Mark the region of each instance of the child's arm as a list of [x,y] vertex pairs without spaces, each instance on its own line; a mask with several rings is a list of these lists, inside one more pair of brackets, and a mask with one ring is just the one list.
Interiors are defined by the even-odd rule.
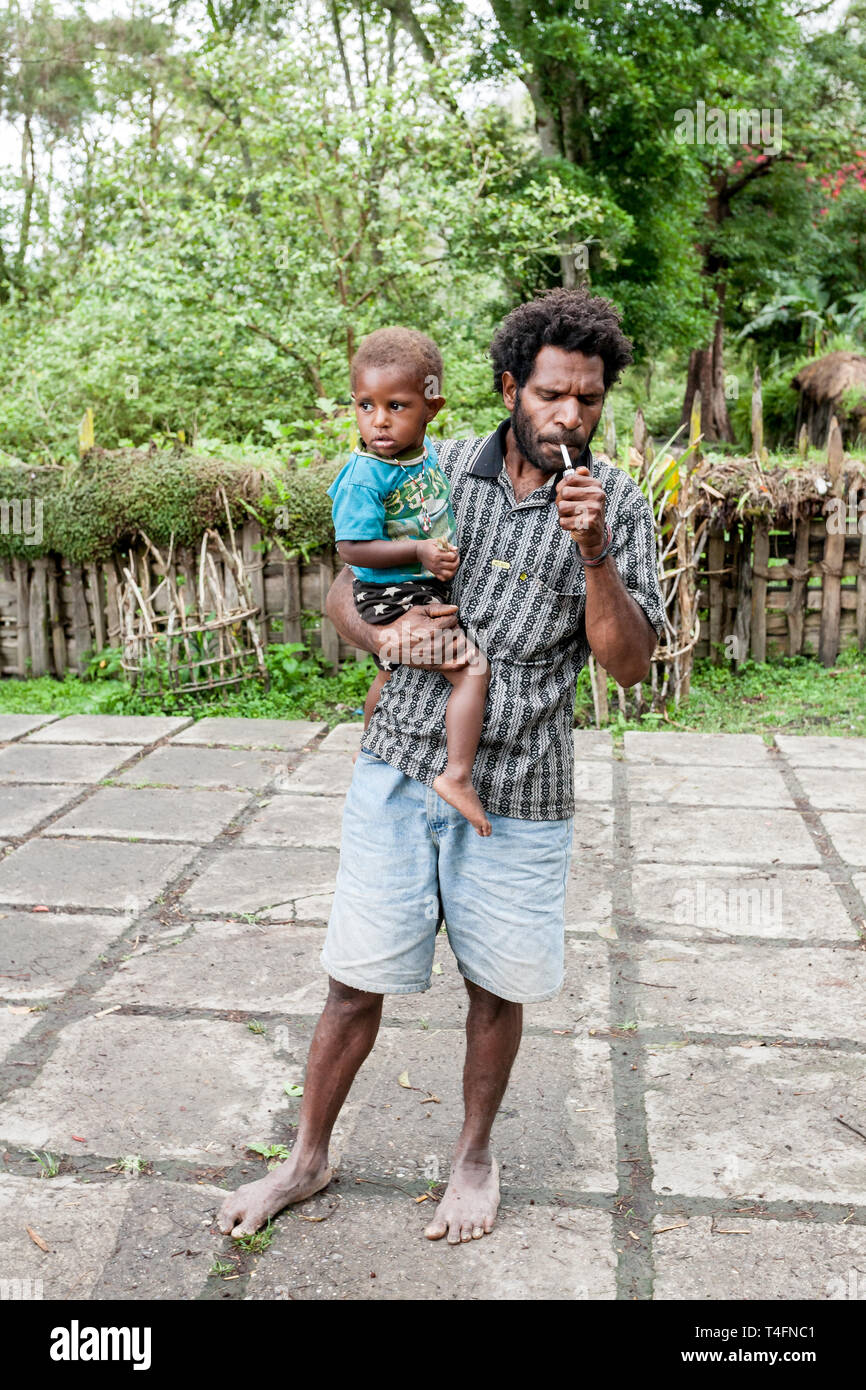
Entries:
[[459,564],[459,552],[452,547],[444,551],[434,539],[415,540],[408,538],[404,540],[337,541],[337,551],[347,564],[361,568],[380,569],[390,569],[418,562],[438,579],[448,582],[453,578]]

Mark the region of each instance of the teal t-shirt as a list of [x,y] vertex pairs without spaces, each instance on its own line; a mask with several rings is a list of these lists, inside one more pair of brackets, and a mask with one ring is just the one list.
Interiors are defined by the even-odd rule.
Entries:
[[[333,503],[332,516],[337,541],[352,541],[418,539],[444,537],[454,544],[456,540],[456,525],[450,501],[450,485],[440,465],[432,442],[425,437],[426,458],[415,465],[384,460],[358,450],[354,451],[328,490]],[[398,568],[380,569],[350,566],[356,577],[369,583],[392,583],[432,576],[430,572],[418,563]],[[429,519],[429,530],[422,524],[425,511]]]

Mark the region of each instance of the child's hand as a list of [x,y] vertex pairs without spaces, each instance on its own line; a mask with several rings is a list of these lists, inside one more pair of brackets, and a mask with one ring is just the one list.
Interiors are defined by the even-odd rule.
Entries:
[[447,582],[452,579],[460,563],[459,551],[441,538],[421,540],[417,544],[417,558],[422,567],[430,572],[438,579]]

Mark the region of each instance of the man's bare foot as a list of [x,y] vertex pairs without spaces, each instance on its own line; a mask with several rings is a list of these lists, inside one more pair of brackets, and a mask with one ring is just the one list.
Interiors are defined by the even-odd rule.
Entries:
[[491,835],[491,825],[485,813],[481,802],[469,778],[458,778],[449,773],[447,768],[433,780],[433,788],[441,797],[455,807],[474,827],[481,836]]
[[425,1235],[432,1240],[447,1236],[447,1243],[454,1244],[480,1238],[492,1231],[500,1201],[498,1167],[494,1158],[490,1157],[485,1160],[463,1158],[455,1160],[445,1193],[430,1224],[425,1228]]
[[326,1165],[302,1169],[294,1173],[291,1158],[287,1162],[270,1172],[266,1177],[243,1185],[225,1199],[217,1218],[219,1227],[222,1232],[235,1238],[253,1233],[287,1205],[305,1200],[326,1186],[332,1178],[332,1170]]

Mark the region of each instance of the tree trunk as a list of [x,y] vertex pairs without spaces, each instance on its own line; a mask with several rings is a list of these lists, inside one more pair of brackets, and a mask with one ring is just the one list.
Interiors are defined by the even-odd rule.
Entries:
[[723,284],[716,284],[717,310],[712,342],[709,347],[693,350],[690,355],[685,396],[681,416],[681,424],[688,424],[695,393],[700,390],[701,402],[701,432],[704,440],[721,440],[733,442],[734,436],[728,414],[724,388],[724,308],[725,288]]

